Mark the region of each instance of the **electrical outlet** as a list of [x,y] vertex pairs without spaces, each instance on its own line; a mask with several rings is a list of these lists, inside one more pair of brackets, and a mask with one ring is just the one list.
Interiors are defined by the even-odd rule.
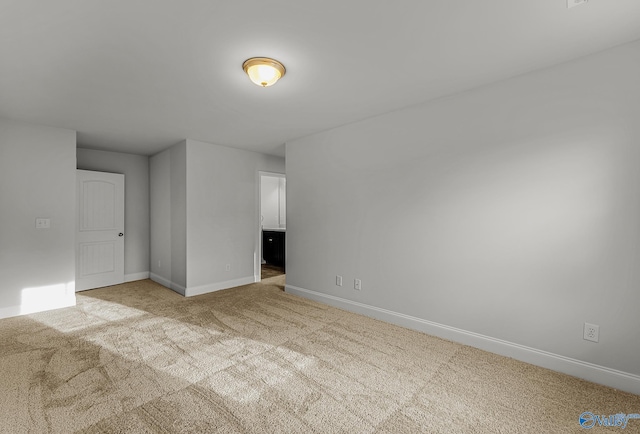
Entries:
[[583,338],[586,340],[594,342],[599,342],[599,326],[597,325],[592,324],[588,323],[584,323],[584,333]]
[[46,229],[50,228],[50,219],[46,218],[37,218],[35,223],[35,227],[38,229]]
[[354,282],[354,289],[359,290],[361,290],[361,280],[359,279],[355,279]]
[[336,286],[343,286],[343,281],[342,276],[338,275],[336,277]]
[[589,0],[567,0],[567,8],[571,8],[587,2]]
[[225,267],[225,271],[227,272],[231,271],[231,264],[226,264]]

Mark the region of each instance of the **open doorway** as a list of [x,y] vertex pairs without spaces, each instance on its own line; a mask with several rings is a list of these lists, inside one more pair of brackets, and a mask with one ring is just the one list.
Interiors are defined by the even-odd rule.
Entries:
[[261,247],[260,268],[260,280],[269,279],[284,275],[286,271],[286,176],[282,174],[265,172],[260,172],[260,243]]

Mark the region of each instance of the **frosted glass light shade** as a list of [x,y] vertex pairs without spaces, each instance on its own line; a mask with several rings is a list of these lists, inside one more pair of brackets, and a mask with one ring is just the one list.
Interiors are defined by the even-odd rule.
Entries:
[[273,85],[284,75],[286,71],[284,66],[279,62],[273,59],[260,57],[258,58],[253,58],[246,60],[243,64],[243,68],[252,82],[259,86],[266,87]]

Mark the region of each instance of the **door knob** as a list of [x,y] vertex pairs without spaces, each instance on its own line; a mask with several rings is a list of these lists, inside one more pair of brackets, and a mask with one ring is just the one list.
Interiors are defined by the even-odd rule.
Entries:
[[123,237],[124,235],[121,231],[118,235],[119,237]]

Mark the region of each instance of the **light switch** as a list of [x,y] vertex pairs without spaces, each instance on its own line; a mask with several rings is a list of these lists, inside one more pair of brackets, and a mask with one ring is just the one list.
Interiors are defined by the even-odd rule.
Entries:
[[46,218],[37,218],[36,221],[36,225],[35,225],[37,229],[46,229],[50,228],[50,219]]

